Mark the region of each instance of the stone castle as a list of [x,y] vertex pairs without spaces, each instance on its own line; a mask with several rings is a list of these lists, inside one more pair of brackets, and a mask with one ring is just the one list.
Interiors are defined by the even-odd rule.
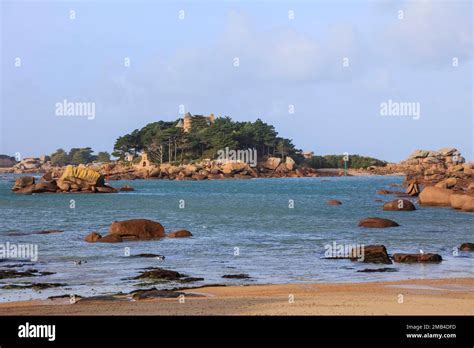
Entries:
[[215,120],[215,116],[212,112],[209,116],[195,115],[194,117],[191,113],[187,112],[182,119],[179,119],[176,125],[176,127],[181,128],[183,128],[184,132],[188,132],[191,128],[193,120],[200,119],[206,120],[209,125],[213,124]]

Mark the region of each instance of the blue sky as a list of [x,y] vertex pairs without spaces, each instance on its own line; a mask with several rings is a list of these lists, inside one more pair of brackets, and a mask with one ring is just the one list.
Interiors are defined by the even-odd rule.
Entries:
[[[473,6],[471,1],[342,1],[189,1],[185,2],[157,1],[18,2],[4,1],[1,6],[1,110],[0,153],[36,156],[64,148],[91,146],[95,151],[111,151],[117,137],[156,120],[173,120],[179,117],[180,104],[190,113],[228,115],[237,120],[254,120],[259,118],[275,126],[280,135],[292,138],[297,148],[314,150],[316,154],[358,153],[398,162],[417,148],[436,149],[447,146],[457,147],[469,161],[474,159],[472,36]],[[96,117],[60,117],[55,114],[55,104],[64,100],[76,102],[94,102],[96,107]],[[389,100],[420,103],[420,119],[407,116],[380,116],[380,104]],[[123,66],[125,57],[130,57],[130,67]],[[349,67],[343,67],[343,57],[349,58]],[[16,57],[21,58],[21,67],[14,66]],[[289,19],[288,10],[294,10],[294,20]],[[453,57],[458,59],[459,65],[453,68]],[[288,113],[289,105],[294,105],[294,114]],[[70,10],[75,11],[75,19],[70,18]],[[184,10],[184,19],[179,18],[180,10]],[[234,66],[236,56],[240,65]]]

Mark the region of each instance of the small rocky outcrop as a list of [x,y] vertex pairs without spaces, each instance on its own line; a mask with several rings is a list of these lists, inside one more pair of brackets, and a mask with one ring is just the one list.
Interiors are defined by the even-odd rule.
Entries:
[[103,176],[93,169],[81,165],[77,167],[67,166],[60,178],[56,180],[52,179],[54,174],[48,173],[43,176],[38,183],[35,183],[34,177],[23,177],[17,178],[12,189],[13,192],[26,194],[50,192],[50,193],[63,192],[81,192],[88,193],[92,192],[105,193],[113,193],[118,192],[115,188],[105,185]]
[[399,226],[399,224],[392,220],[382,218],[374,217],[370,217],[360,221],[358,225],[359,227],[370,228],[382,228],[395,227]]
[[[165,290],[151,289],[149,290],[139,290],[133,293],[132,298],[135,300],[140,300],[158,298],[178,298],[186,293],[170,290]],[[189,297],[191,295],[185,294]]]
[[20,162],[16,163],[13,167],[16,173],[17,172],[25,171],[28,172],[35,172],[39,170],[40,169],[42,164],[45,163],[46,158],[43,160],[39,158],[29,157],[22,159]]
[[437,254],[429,253],[409,254],[401,253],[395,253],[397,254],[393,254],[393,259],[395,262],[402,263],[437,263],[442,261],[442,259],[441,255]]
[[382,195],[394,194],[395,195],[403,195],[404,193],[405,192],[397,191],[382,189],[380,189],[379,191],[378,189],[376,193]]
[[165,235],[168,237],[171,238],[182,238],[189,237],[193,236],[191,232],[187,230],[179,230],[177,231],[171,232]]
[[107,235],[103,237],[98,240],[97,241],[97,242],[104,243],[119,243],[123,241],[124,240],[121,236],[108,234],[109,235]]
[[165,258],[165,256],[159,254],[147,253],[142,253],[135,255],[129,257],[138,258],[154,258],[164,260]]
[[464,243],[458,248],[462,251],[474,251],[474,243]]
[[24,177],[20,177],[16,178],[15,183],[12,188],[12,191],[17,191],[26,187],[28,187],[35,184],[35,178],[32,176],[22,176]]
[[38,270],[34,269],[28,269],[24,271],[8,270],[0,270],[0,279],[16,278],[27,277],[44,276],[53,274],[55,273],[49,272],[39,272]]
[[98,242],[103,243],[119,243],[123,241],[123,239],[119,236],[114,235],[110,235],[110,234],[103,237],[98,233],[96,232],[92,232],[83,239],[87,242],[92,243]]
[[168,280],[166,281],[174,280],[178,280],[182,278],[187,277],[186,276],[178,272],[164,269],[160,268],[152,268],[154,269],[150,269],[143,272],[139,275],[133,278],[134,279],[160,280]]
[[414,205],[411,201],[403,199],[398,199],[400,200],[389,201],[391,202],[386,202],[383,206],[383,210],[386,211],[412,211],[416,210],[416,209]]
[[38,291],[45,290],[45,289],[61,287],[67,286],[67,284],[61,283],[31,283],[29,284],[23,285],[11,284],[3,286],[0,288],[7,290],[15,290],[32,289]]
[[98,233],[96,232],[91,232],[91,233],[87,235],[84,239],[87,242],[96,242],[103,237]]
[[[363,255],[359,255],[351,258],[352,262],[358,260],[362,262],[368,263],[391,264],[392,262],[390,259],[385,246],[383,245],[368,245],[363,247]],[[355,252],[353,249],[351,252]]]
[[416,183],[410,183],[407,188],[406,190],[406,194],[413,197],[416,196],[418,196],[420,192],[419,185]]
[[243,274],[233,274],[223,275],[222,278],[231,279],[247,279],[252,278],[247,274],[241,273]]
[[118,190],[112,187],[104,185],[105,186],[99,186],[95,187],[93,192],[102,193],[117,193],[118,191]]
[[52,192],[56,192],[58,189],[55,181],[47,182],[41,181],[43,182],[36,183],[34,177],[28,176],[20,177],[15,180],[15,183],[12,188],[12,191],[16,193],[30,194],[35,193]]

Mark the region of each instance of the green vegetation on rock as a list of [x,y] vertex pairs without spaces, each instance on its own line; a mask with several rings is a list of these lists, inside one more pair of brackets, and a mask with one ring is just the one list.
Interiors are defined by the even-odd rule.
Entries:
[[[344,155],[327,155],[325,156],[313,156],[309,161],[309,165],[313,168],[317,169],[322,168],[344,168]],[[385,166],[388,162],[381,160],[377,159],[358,155],[349,155],[349,160],[347,164],[348,167],[356,169],[365,168],[372,166]]]

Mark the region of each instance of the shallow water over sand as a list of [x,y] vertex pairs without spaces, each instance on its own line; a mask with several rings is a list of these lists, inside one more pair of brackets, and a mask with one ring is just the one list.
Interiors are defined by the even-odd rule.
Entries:
[[[34,243],[38,245],[39,259],[20,268],[54,272],[54,275],[0,280],[0,285],[36,282],[64,283],[68,286],[41,291],[0,289],[0,301],[17,299],[44,298],[51,295],[74,294],[87,296],[120,291],[127,292],[137,289],[137,281],[127,279],[139,274],[141,268],[157,266],[178,271],[192,277],[203,277],[204,281],[187,284],[183,286],[195,286],[205,284],[239,284],[317,282],[348,282],[474,276],[474,253],[460,253],[456,258],[451,252],[463,242],[473,242],[474,235],[473,228],[474,214],[460,212],[447,208],[419,208],[413,212],[384,212],[378,199],[389,200],[395,197],[376,195],[376,189],[389,188],[388,183],[401,183],[402,177],[366,177],[185,181],[148,180],[111,182],[116,188],[128,183],[137,191],[115,194],[50,194],[18,195],[11,192],[13,176],[5,175],[0,180],[0,243]],[[390,254],[397,252],[416,252],[422,250],[441,254],[444,260],[441,264],[413,264],[373,265],[341,260],[324,260],[325,246],[334,242],[356,244],[384,244]],[[83,241],[84,236],[93,230],[105,235],[110,222],[132,218],[146,218],[162,222],[167,232],[179,229],[189,229],[195,236],[191,238],[109,244],[103,243],[91,244]],[[356,226],[359,220],[370,216],[386,217],[396,221],[402,226],[388,229],[362,229]],[[164,261],[146,258],[131,258],[125,255],[129,249],[131,256],[141,253],[156,253],[167,257]],[[362,273],[357,269],[395,267],[399,272],[375,273]],[[251,278],[247,280],[223,279],[223,274],[247,273]],[[20,234],[47,229],[63,229],[63,233],[41,234]],[[184,285],[167,281],[157,287],[170,288]],[[344,203],[339,206],[326,205],[327,199],[338,199]],[[6,265],[21,264],[17,259],[0,262],[1,270]],[[88,262],[75,266],[75,260],[84,260]],[[289,200],[294,200],[294,209],[289,209]],[[75,209],[70,209],[71,199],[75,200]],[[184,209],[179,208],[180,200],[184,200]]]

